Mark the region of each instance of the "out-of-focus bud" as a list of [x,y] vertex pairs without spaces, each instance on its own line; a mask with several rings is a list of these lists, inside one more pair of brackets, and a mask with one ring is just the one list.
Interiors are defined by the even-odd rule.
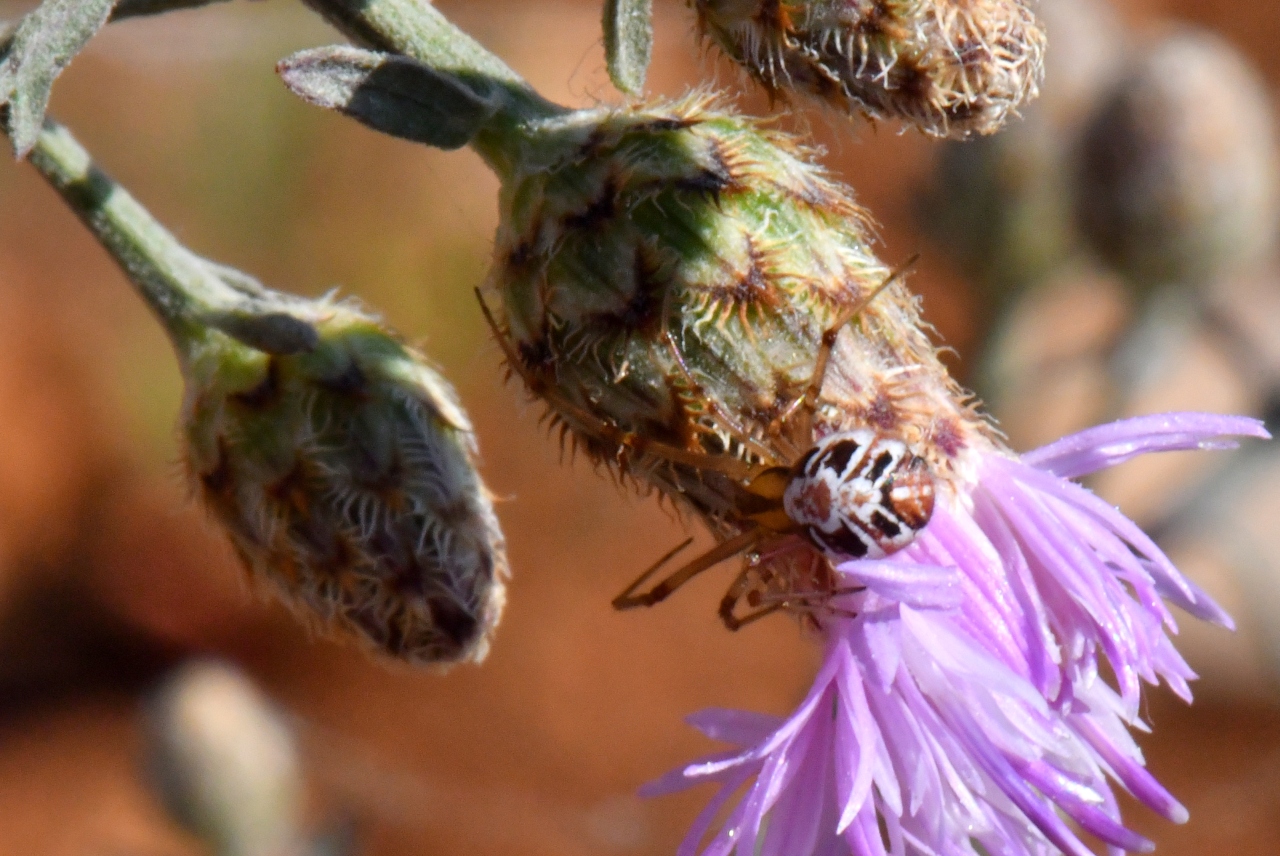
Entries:
[[1073,164],[1081,127],[1119,71],[1124,49],[1123,27],[1115,11],[1097,0],[1043,0],[1036,10],[1053,47],[1046,54],[1044,79],[1039,98],[1010,120],[1001,133],[986,138],[946,143],[940,148],[934,174],[919,207],[924,227],[949,251],[983,290],[980,308],[994,318],[1012,294],[1055,273],[1061,263],[1080,251],[1081,241],[1075,222]]
[[[585,111],[543,128],[536,143],[541,159],[523,164],[504,185],[491,290],[498,298],[496,325],[515,369],[571,429],[596,461],[640,477],[700,512],[717,532],[732,531],[745,514],[741,480],[694,461],[686,464],[646,453],[644,442],[658,442],[706,457],[790,463],[829,432],[869,426],[904,440],[944,476],[956,466],[956,455],[980,432],[922,329],[915,299],[897,282],[871,300],[890,272],[872,254],[869,222],[846,188],[832,181],[791,138],[711,107],[703,97],[635,109]],[[839,332],[812,423],[798,416],[825,333],[863,302],[855,321]]]
[[[421,357],[370,316],[343,302],[288,300],[246,333],[246,319],[219,318],[219,326],[240,339],[212,330],[184,359],[187,388],[184,415],[187,469],[194,484],[226,529],[254,578],[268,581],[298,614],[320,628],[351,635],[390,655],[419,664],[483,660],[504,604],[507,569],[504,544],[488,494],[477,473],[475,435],[451,388]],[[291,351],[300,338],[284,318],[315,330],[315,346],[289,353],[272,353],[247,345],[282,338]]]
[[1141,288],[1174,282],[1198,286],[1259,259],[1274,246],[1278,205],[1276,144],[1269,98],[1254,72],[1230,46],[1207,32],[1185,29],[1167,33],[1142,49],[1091,120],[1084,139],[1080,167],[1077,212],[1083,230],[1101,255]]
[[1045,48],[1045,36],[1027,0],[937,0],[869,3],[858,0],[692,0],[702,32],[774,96],[802,92],[847,113],[861,113],[871,118],[899,118],[934,136],[956,137],[997,131],[1011,111],[1036,94]]
[[149,770],[153,784],[172,817],[210,846],[216,856],[295,856],[302,853],[301,813],[305,788],[293,733],[276,710],[238,670],[217,662],[193,662],[179,668],[154,694],[146,706],[145,733]]

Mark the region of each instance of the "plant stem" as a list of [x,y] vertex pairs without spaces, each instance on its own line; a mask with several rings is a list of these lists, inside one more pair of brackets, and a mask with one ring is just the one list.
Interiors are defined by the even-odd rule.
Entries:
[[237,293],[218,278],[203,259],[186,249],[123,188],[95,166],[89,154],[65,128],[47,119],[28,158],[121,266],[133,285],[164,325],[179,355],[183,357],[209,333],[200,317],[237,303]]
[[372,49],[403,54],[467,81],[496,89],[504,101],[498,117],[470,143],[499,175],[509,174],[514,162],[518,160],[529,136],[525,130],[528,126],[564,115],[569,110],[545,99],[504,62],[447,19],[426,0],[303,0],[353,42]]

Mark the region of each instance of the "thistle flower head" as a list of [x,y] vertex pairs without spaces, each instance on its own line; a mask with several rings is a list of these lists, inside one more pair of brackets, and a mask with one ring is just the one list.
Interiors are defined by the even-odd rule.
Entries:
[[[1150,852],[1154,845],[1122,824],[1113,783],[1175,823],[1187,820],[1187,811],[1149,774],[1127,729],[1140,727],[1140,684],[1164,682],[1186,700],[1191,672],[1167,637],[1177,629],[1165,600],[1200,618],[1230,627],[1230,617],[1172,566],[1162,552],[1117,510],[1067,479],[1153,451],[1231,446],[1223,435],[1267,436],[1256,420],[1192,414],[1145,417],[1086,431],[1022,457],[989,453],[965,491],[946,498],[914,545],[883,561],[846,563],[837,569],[844,583],[860,591],[839,597],[846,616],[827,622],[825,661],[807,698],[787,720],[725,710],[706,710],[689,721],[708,735],[741,747],[680,769],[648,788],[653,794],[713,781],[721,787],[678,851],[681,855],[738,853],[974,856],[980,854],[1089,856],[1077,827],[1106,843],[1109,853]],[[742,795],[711,840],[704,841],[716,815],[737,793]]]
[[317,331],[315,346],[288,354],[268,353],[212,329],[188,350],[185,361],[187,384],[183,429],[187,443],[186,462],[193,483],[228,531],[253,578],[270,583],[295,610],[321,627],[351,635],[384,652],[418,664],[482,660],[502,610],[507,569],[503,540],[487,493],[476,472],[476,446],[471,427],[448,384],[416,353],[370,316],[345,303],[290,300],[283,310]]
[[[966,402],[939,362],[907,292],[871,257],[864,218],[846,191],[829,181],[787,139],[695,102],[644,110],[579,114],[561,125],[544,161],[508,178],[492,288],[500,299],[494,325],[514,369],[600,462],[648,482],[699,512],[721,539],[720,545],[640,594],[648,573],[614,601],[620,607],[653,604],[694,574],[746,550],[749,554],[721,609],[730,627],[781,606],[812,616],[826,642],[827,656],[812,691],[793,717],[779,721],[726,710],[697,715],[695,725],[742,748],[686,768],[656,786],[655,791],[715,780],[722,788],[686,840],[680,854],[780,854],[1083,856],[1088,853],[1068,819],[1118,850],[1146,851],[1150,843],[1122,826],[1113,781],[1168,818],[1182,821],[1186,812],[1146,771],[1127,729],[1138,725],[1141,684],[1164,681],[1185,698],[1191,673],[1167,638],[1174,625],[1166,600],[1198,617],[1229,625],[1230,619],[1123,516],[1069,479],[1151,450],[1222,447],[1222,435],[1266,436],[1257,421],[1187,414],[1145,418],[1087,432],[1018,459]],[[735,794],[739,800],[708,842],[705,834]],[[732,608],[743,597],[759,611],[737,619]]]
[[1026,0],[890,0],[871,4],[854,0],[692,0],[702,32],[775,97],[797,92],[816,98],[842,112],[903,120],[934,136],[964,137],[971,133],[992,134],[1019,105],[1035,96],[1042,68],[1046,37]]
[[537,162],[526,163],[506,178],[491,289],[495,328],[511,365],[597,462],[656,487],[728,538],[767,528],[777,539],[760,532],[759,586],[789,589],[829,585],[830,567],[785,516],[771,481],[796,472],[800,461],[821,437],[865,429],[883,438],[904,468],[917,458],[943,481],[971,466],[969,451],[990,446],[988,427],[972,412],[938,360],[912,297],[871,252],[869,223],[847,189],[832,181],[793,140],[694,98],[637,109],[587,111],[544,126]]

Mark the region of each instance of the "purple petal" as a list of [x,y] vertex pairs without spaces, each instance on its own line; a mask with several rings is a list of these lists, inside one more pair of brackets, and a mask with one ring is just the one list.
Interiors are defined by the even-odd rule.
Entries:
[[1155,780],[1139,761],[1123,755],[1093,720],[1084,716],[1073,716],[1071,720],[1076,729],[1110,767],[1112,772],[1131,793],[1150,808],[1176,824],[1186,823],[1189,818],[1189,811]]
[[820,837],[830,837],[835,823],[833,802],[828,791],[832,754],[828,749],[831,742],[830,731],[835,724],[824,717],[817,724],[820,733],[815,736],[816,750],[806,753],[796,774],[796,784],[777,802],[760,856],[791,856],[814,853]]
[[901,658],[901,624],[900,613],[897,607],[860,615],[856,628],[861,634],[863,645],[859,654],[862,662],[872,668],[882,692],[888,692],[897,674]]
[[685,722],[711,739],[743,746],[756,744],[778,729],[784,721],[781,717],[740,710],[714,707],[700,710],[685,717]]
[[1121,463],[1139,455],[1151,452],[1186,450],[1228,449],[1236,447],[1237,442],[1224,438],[1241,436],[1270,439],[1262,422],[1254,418],[1191,412],[1158,414],[1127,419],[1091,428],[1066,437],[1023,455],[1022,460],[1031,465],[1064,478],[1075,478]]
[[1148,853],[1156,849],[1153,842],[1125,827],[1095,804],[1098,796],[1092,794],[1089,800],[1077,792],[1079,788],[1063,782],[1061,774],[1051,770],[1045,762],[1015,762],[1013,767],[1043,794],[1054,801],[1074,820],[1083,828],[1103,841],[1128,851]]
[[699,814],[677,850],[676,856],[695,856],[704,837],[722,807],[750,777],[751,770],[736,771],[725,783]]
[[906,604],[920,608],[954,608],[960,605],[963,595],[961,587],[962,578],[958,568],[917,563],[895,558],[884,560],[858,560],[840,564],[836,569],[849,583],[864,586],[889,601]]
[[1155,585],[1157,591],[1160,595],[1192,616],[1234,631],[1236,627],[1233,618],[1202,589],[1192,581],[1180,575],[1173,581],[1159,564],[1148,561],[1144,561]]
[[[751,776],[755,771],[749,767],[723,770],[713,774],[701,775],[689,775],[687,766],[669,771],[659,778],[646,783],[638,789],[638,794],[646,798],[660,796],[685,790],[709,782],[723,782],[738,776]],[[724,760],[736,757],[737,753],[722,753],[702,758],[700,763]]]
[[953,723],[965,744],[985,771],[997,784],[1004,793],[1044,834],[1052,843],[1069,856],[1094,856],[1083,844],[1042,797],[1036,794],[967,716],[959,711],[952,711]]
[[847,662],[843,664],[836,682],[841,709],[837,713],[836,743],[838,754],[836,770],[837,797],[842,805],[842,813],[836,829],[837,833],[843,832],[867,803],[870,795],[875,765],[876,729],[868,707],[858,669],[847,646],[842,646],[841,655]]
[[795,713],[773,732],[769,737],[750,749],[727,760],[689,765],[686,769],[686,774],[692,776],[711,775],[726,769],[756,762],[767,757],[794,738],[812,714],[835,675],[838,659],[828,655],[808,696]]

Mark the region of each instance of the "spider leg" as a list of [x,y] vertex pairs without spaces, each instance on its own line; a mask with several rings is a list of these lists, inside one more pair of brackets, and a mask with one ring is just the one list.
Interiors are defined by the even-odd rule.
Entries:
[[718,612],[722,622],[730,631],[736,631],[746,625],[782,608],[783,603],[775,603],[740,617],[736,614],[736,606],[750,590],[750,575],[756,566],[751,563],[746,563],[723,597]]
[[754,438],[713,399],[707,395],[704,387],[695,380],[684,359],[670,331],[664,330],[664,337],[680,372],[694,397],[709,408],[710,414],[717,424],[744,447],[759,456],[762,461],[772,464],[780,463],[777,454]]
[[913,255],[904,263],[895,269],[863,299],[839,315],[834,323],[823,332],[810,379],[802,395],[797,398],[778,416],[769,425],[767,430],[770,435],[781,433],[782,424],[799,412],[801,420],[797,433],[802,437],[811,437],[813,419],[832,352],[841,330],[863,311],[885,290],[904,275],[919,259],[919,253]]
[[727,612],[722,610],[720,614],[722,621],[729,630],[736,631],[743,627],[780,610],[784,607],[784,603],[775,603],[768,606],[760,608],[741,616],[736,615],[731,608]]
[[678,552],[686,547],[692,539],[687,540],[648,569],[612,601],[614,609],[623,610],[644,606],[651,606],[663,600],[694,576],[751,547],[761,538],[763,533],[758,529],[749,529],[713,547],[654,585],[648,591],[635,593],[644,583]]
[[651,440],[607,422],[572,402],[544,381],[529,374],[507,336],[502,333],[480,291],[476,288],[476,294],[485,318],[504,353],[509,366],[520,375],[531,392],[547,401],[555,411],[589,432],[616,444],[619,460],[629,451],[652,455],[672,463],[685,465],[696,469],[718,472],[745,484],[769,467],[762,465],[753,465],[728,455],[714,455],[703,452],[694,452],[661,442]]

